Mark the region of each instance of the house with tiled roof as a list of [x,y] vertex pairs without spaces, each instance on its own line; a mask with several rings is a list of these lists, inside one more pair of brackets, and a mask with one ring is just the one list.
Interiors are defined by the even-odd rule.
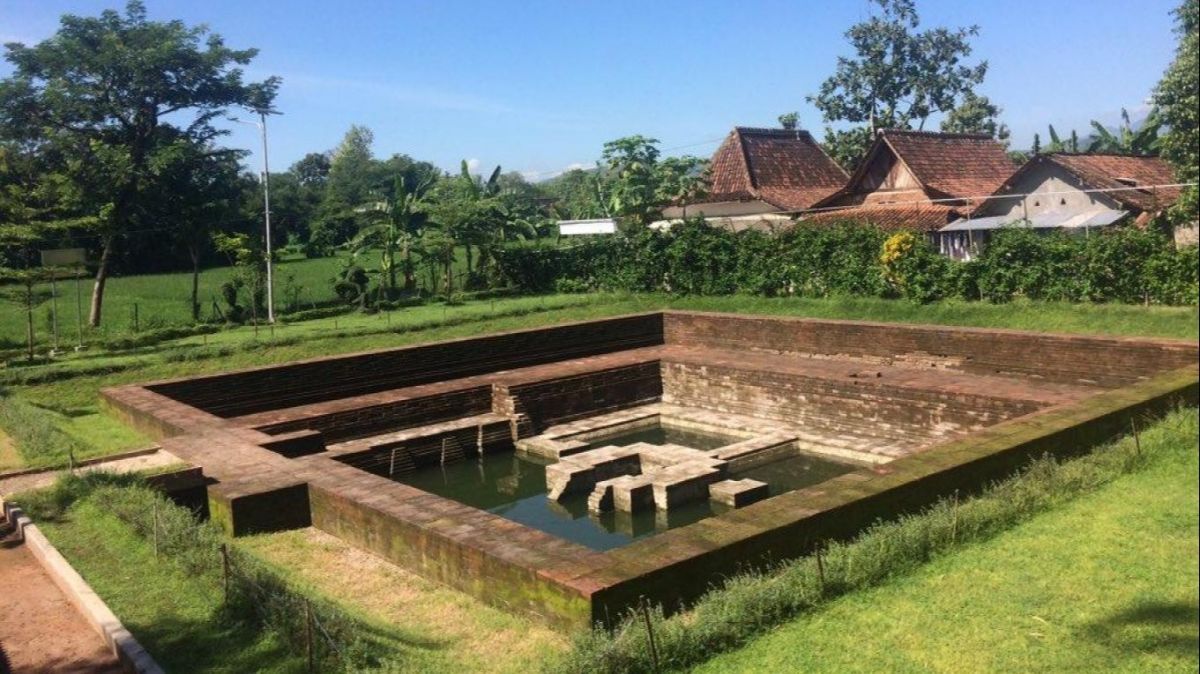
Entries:
[[881,130],[863,161],[843,188],[814,204],[814,212],[803,216],[806,222],[862,221],[887,229],[906,229],[934,232],[954,220],[984,197],[991,194],[1013,174],[1015,168],[1003,145],[989,135],[897,130]]
[[[788,213],[806,209],[841,188],[847,179],[845,171],[828,156],[808,131],[793,129],[775,129],[735,127],[724,140],[712,157],[710,165],[710,190],[704,201],[668,208],[663,215],[668,219],[699,215],[714,221],[753,222],[757,216]],[[790,217],[779,215],[776,219],[790,222]]]
[[995,229],[1016,224],[1044,231],[1063,230],[1084,235],[1098,228],[1124,223],[1146,226],[1178,199],[1181,191],[1176,187],[1162,187],[1176,182],[1171,167],[1162,159],[1155,157],[1106,154],[1049,153],[1032,157],[995,191],[992,196],[969,213],[942,229],[939,244],[944,253],[957,258],[968,259],[984,247]]

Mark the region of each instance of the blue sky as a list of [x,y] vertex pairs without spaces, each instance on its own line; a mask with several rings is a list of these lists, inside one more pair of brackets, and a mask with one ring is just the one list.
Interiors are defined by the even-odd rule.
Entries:
[[[333,148],[351,123],[365,124],[375,132],[378,156],[402,152],[452,169],[462,158],[486,168],[499,164],[538,179],[575,165],[592,165],[604,141],[636,132],[658,138],[669,153],[709,154],[733,125],[774,125],[777,114],[798,109],[802,126],[820,133],[821,119],[805,99],[834,68],[836,56],[848,53],[843,30],[868,14],[868,2],[645,1],[391,2],[380,0],[329,1],[146,0],[152,18],[208,24],[234,47],[257,47],[262,51],[247,73],[256,79],[275,74],[285,79],[277,105],[284,115],[271,120],[272,169],[282,169],[308,152]],[[1113,1],[1015,0],[1000,2],[917,0],[924,26],[978,24],[975,56],[990,62],[989,76],[980,91],[1002,105],[1017,147],[1025,147],[1050,122],[1066,134],[1073,126],[1084,136],[1092,117],[1114,124],[1123,105],[1137,114],[1174,52],[1171,12],[1178,0]],[[124,0],[0,0],[0,41],[35,42],[52,34],[62,13],[93,15]],[[227,143],[255,150],[256,130],[234,125]]]

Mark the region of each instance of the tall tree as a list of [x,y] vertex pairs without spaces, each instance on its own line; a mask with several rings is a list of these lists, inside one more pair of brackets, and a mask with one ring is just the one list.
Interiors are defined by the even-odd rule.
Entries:
[[604,189],[609,212],[626,223],[641,226],[647,225],[661,214],[662,201],[658,192],[660,177],[658,170],[658,158],[660,154],[657,140],[639,135],[634,135],[605,143],[601,160],[604,178]]
[[175,223],[174,232],[180,244],[186,251],[191,263],[191,311],[193,320],[200,320],[199,288],[199,275],[202,257],[211,240],[213,232],[235,219],[242,190],[239,174],[239,159],[245,154],[241,151],[215,148],[194,143],[185,136],[155,152],[147,180],[154,185],[148,192],[148,209],[159,221]]
[[109,10],[94,18],[64,15],[54,36],[31,47],[18,43],[6,44],[6,58],[12,65],[14,74],[0,83],[0,129],[6,136],[57,147],[77,182],[91,191],[89,202],[100,222],[101,252],[93,289],[89,322],[93,327],[100,324],[104,291],[116,243],[134,229],[144,205],[143,185],[152,158],[166,136],[187,135],[202,143],[218,135],[209,122],[233,106],[268,111],[280,81],[273,77],[259,83],[244,83],[240,66],[248,65],[257,53],[257,49],[233,50],[204,26],[189,27],[180,21],[150,21],[143,2],[130,0],[123,14]]
[[998,120],[1003,109],[990,101],[987,96],[980,96],[969,90],[963,96],[962,101],[949,112],[940,125],[941,131],[956,133],[971,133],[986,134],[1004,142],[1011,136],[1008,127]]
[[839,130],[826,126],[826,149],[844,166],[853,167],[860,161],[878,128],[923,128],[930,115],[951,111],[958,99],[984,80],[987,69],[986,61],[972,66],[961,63],[972,54],[970,39],[978,34],[978,27],[918,29],[920,22],[914,0],[872,0],[880,9],[880,13],[851,27],[845,34],[856,54],[852,57],[839,57],[835,73],[823,82],[817,93],[807,97],[822,113],[827,126],[840,122],[858,126]]
[[656,197],[661,204],[682,205],[685,218],[687,205],[695,202],[707,195],[709,188],[709,160],[689,155],[677,157],[668,157],[658,164],[658,182]]
[[302,185],[323,187],[328,179],[331,168],[330,152],[310,152],[292,165],[289,170]]
[[571,169],[541,184],[548,195],[553,200],[552,211],[562,219],[578,219],[599,218],[608,216],[606,205],[601,198],[600,176],[598,170]]
[[352,125],[338,146],[333,152],[328,173],[328,193],[327,198],[340,207],[353,207],[364,203],[369,199],[373,180],[374,163],[372,146],[374,141],[373,131],[364,126]]
[[[1175,167],[1177,179],[1181,182],[1197,182],[1200,178],[1200,31],[1200,0],[1185,0],[1175,11],[1179,42],[1174,60],[1158,84],[1154,93],[1154,102],[1167,129],[1161,139],[1161,155]],[[1195,222],[1199,210],[1197,187],[1193,186],[1186,189],[1173,209],[1173,216],[1176,222]]]

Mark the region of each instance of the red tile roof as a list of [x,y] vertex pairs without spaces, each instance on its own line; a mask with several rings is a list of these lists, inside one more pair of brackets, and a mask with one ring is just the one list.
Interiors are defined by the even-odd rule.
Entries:
[[811,207],[814,203],[840,189],[848,176],[821,148],[808,131],[735,127],[712,157],[710,194],[705,202],[762,200],[783,210],[797,210]]
[[[1104,154],[1077,154],[1055,153],[1035,157],[1022,167],[1022,171],[1040,161],[1053,162],[1078,178],[1083,184],[1084,189],[1092,188],[1114,190],[1105,194],[1126,207],[1142,211],[1156,212],[1171,206],[1181,193],[1180,188],[1167,188],[1151,189],[1146,186],[1176,183],[1173,171],[1167,162],[1157,157],[1150,157]],[[1125,189],[1133,186],[1140,189]]]
[[816,205],[823,206],[846,202],[844,198],[851,195],[864,196],[874,191],[864,186],[876,157],[884,151],[897,157],[920,184],[920,189],[914,196],[893,195],[897,198],[910,200],[978,197],[990,195],[1016,171],[1002,144],[986,134],[967,134],[898,130],[881,130],[866,157],[844,188]]
[[926,189],[928,194],[931,190],[939,194],[930,194],[931,198],[946,197],[979,197],[991,194],[1015,172],[1016,168],[1002,144],[987,134],[960,134],[886,130],[879,135],[888,143]]
[[801,222],[811,224],[834,224],[844,222],[850,222],[873,225],[886,230],[911,230],[924,232],[935,231],[962,216],[955,207],[926,203],[907,203],[872,206],[858,206],[814,213],[802,216]]

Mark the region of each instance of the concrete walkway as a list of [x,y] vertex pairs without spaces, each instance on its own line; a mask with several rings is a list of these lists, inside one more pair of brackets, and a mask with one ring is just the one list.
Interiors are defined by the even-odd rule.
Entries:
[[27,548],[17,538],[0,512],[0,654],[6,656],[13,672],[24,674],[114,674],[125,671],[101,638],[84,619],[53,582]]

